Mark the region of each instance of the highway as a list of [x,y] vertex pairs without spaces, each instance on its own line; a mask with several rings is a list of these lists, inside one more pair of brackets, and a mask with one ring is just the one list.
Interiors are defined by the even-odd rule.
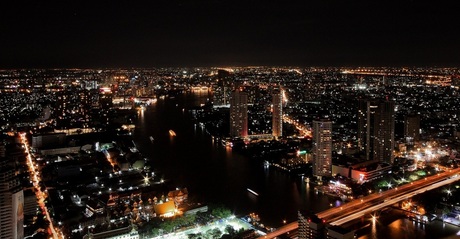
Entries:
[[430,190],[450,184],[460,179],[460,177],[456,177],[441,181],[423,188],[391,198],[392,199],[386,199],[384,202],[359,211],[354,213],[335,221],[331,222],[330,225],[340,226],[341,225],[352,220],[357,219],[367,214],[381,209],[385,207],[389,206],[398,202],[409,198],[417,194],[423,193]]
[[[412,192],[422,192],[433,189],[430,185],[438,185],[438,187],[446,184],[436,184],[436,183],[444,181],[457,174],[460,173],[460,168],[452,169],[452,170],[427,177],[421,180],[419,180],[397,187],[378,193],[374,193],[360,199],[356,199],[340,207],[337,207],[326,210],[317,214],[318,217],[327,221],[325,222],[331,223],[339,219],[354,213],[387,201],[387,200],[395,198],[401,196],[408,198],[414,195],[411,195]],[[454,181],[460,179],[457,176]]]
[[275,231],[271,232],[266,235],[260,237],[257,239],[273,238],[277,236],[281,235],[294,230],[297,229],[298,229],[298,223],[299,222],[295,221],[291,223],[289,223],[281,227],[276,229]]
[[[347,222],[358,218],[372,212],[406,199],[410,198],[415,195],[430,190],[452,183],[460,179],[460,168],[457,168],[431,176],[397,187],[381,192],[374,193],[360,199],[356,199],[341,206],[332,208],[316,214],[319,218],[324,219],[329,225],[341,225]],[[264,236],[259,237],[260,239],[271,238],[281,235],[298,228],[298,222],[292,222],[273,231]]]

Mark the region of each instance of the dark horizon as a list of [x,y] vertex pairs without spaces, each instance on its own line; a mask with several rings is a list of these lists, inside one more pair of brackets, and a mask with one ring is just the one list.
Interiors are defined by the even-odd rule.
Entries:
[[273,1],[179,0],[146,2],[96,1],[69,2],[40,0],[30,2],[26,1],[4,2],[0,3],[2,11],[0,18],[0,69],[37,68],[129,68],[238,66],[353,67],[364,66],[373,67],[460,67],[460,22],[456,17],[455,1],[444,0],[435,3],[426,0],[418,1],[405,0],[399,1],[297,1],[281,2]]

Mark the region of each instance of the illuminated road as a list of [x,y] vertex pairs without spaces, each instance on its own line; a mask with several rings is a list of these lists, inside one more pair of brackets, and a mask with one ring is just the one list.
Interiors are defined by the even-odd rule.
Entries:
[[343,218],[330,223],[330,225],[340,226],[341,225],[352,220],[357,219],[369,213],[379,210],[383,208],[394,204],[401,201],[409,198],[417,194],[443,186],[450,184],[460,179],[457,177],[455,178],[447,179],[415,191],[391,198],[392,199],[387,199],[382,203],[357,212]]
[[[331,225],[341,225],[351,220],[359,218],[364,215],[373,211],[375,211],[403,200],[410,198],[415,195],[430,190],[452,183],[460,179],[458,175],[460,172],[460,168],[441,173],[413,182],[379,193],[374,193],[360,199],[356,199],[339,207],[332,208],[316,214],[320,219],[324,219]],[[260,239],[271,238],[281,235],[298,228],[298,222],[292,222],[264,236],[260,237]]]
[[303,125],[299,123],[295,120],[291,119],[288,115],[283,115],[283,121],[286,122],[295,126],[298,131],[299,129],[299,131],[302,137],[303,136],[312,137],[312,133],[311,129],[310,129],[304,125]]
[[273,238],[277,236],[281,235],[294,230],[298,228],[298,222],[296,221],[291,223],[290,223],[283,226],[277,229],[276,230],[276,231],[271,232],[266,235],[260,237],[257,239]]
[[33,185],[35,188],[39,206],[49,222],[49,230],[54,238],[57,239],[63,238],[63,235],[60,231],[58,234],[58,229],[55,228],[52,221],[47,208],[46,207],[45,200],[47,196],[45,192],[42,191],[39,182],[41,182],[41,180],[38,169],[34,163],[31,154],[30,154],[28,142],[26,137],[26,133],[22,133],[20,134],[21,140],[25,148],[25,152],[27,155],[27,164],[29,168],[30,175],[30,179],[32,180]]
[[[416,192],[420,190],[424,191],[433,189],[430,185],[434,185],[439,182],[445,181],[456,174],[460,173],[460,168],[454,169],[449,172],[445,172],[424,178],[423,180],[419,180],[397,187],[391,189],[380,193],[374,193],[360,199],[354,200],[340,207],[337,207],[326,210],[317,214],[318,217],[325,220],[331,223],[339,219],[349,215],[384,202],[387,200],[402,196],[406,198],[411,197],[411,192]],[[456,177],[454,181],[459,179],[460,177]],[[436,187],[438,187],[442,184],[440,184]]]

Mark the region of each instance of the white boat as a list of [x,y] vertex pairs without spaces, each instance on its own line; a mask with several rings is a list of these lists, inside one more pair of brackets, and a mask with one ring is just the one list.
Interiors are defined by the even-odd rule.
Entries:
[[151,142],[153,143],[154,142],[154,138],[151,136],[149,137]]
[[267,168],[271,165],[270,164],[266,159],[264,162],[264,167]]
[[259,196],[259,194],[252,190],[248,188],[247,189],[248,191],[256,196]]

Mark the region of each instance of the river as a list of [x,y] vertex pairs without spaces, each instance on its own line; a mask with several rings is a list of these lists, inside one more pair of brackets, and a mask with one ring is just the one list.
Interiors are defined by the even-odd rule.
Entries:
[[[274,168],[264,168],[262,162],[248,158],[218,144],[214,144],[210,135],[202,128],[194,123],[189,112],[190,108],[206,103],[208,94],[183,94],[172,98],[160,99],[155,103],[139,113],[139,117],[133,137],[139,149],[147,158],[151,159],[152,167],[156,172],[160,172],[165,179],[169,179],[176,187],[187,187],[191,199],[206,203],[222,203],[237,215],[245,215],[253,212],[259,215],[262,222],[271,227],[278,227],[283,225],[284,221],[289,222],[297,220],[297,211],[308,213],[317,213],[330,207],[339,205],[341,202],[325,195],[315,193],[313,186],[305,183],[301,177],[293,176]],[[385,229],[360,237],[364,238],[392,238],[413,238],[407,236],[416,235],[420,236],[433,234],[420,233],[420,228],[406,226],[404,232],[393,225],[407,222],[403,219],[399,219],[396,224],[380,227]],[[171,129],[177,134],[174,138],[168,134]],[[259,197],[249,192],[247,188],[257,192]],[[154,143],[150,141],[149,136],[154,137]],[[412,234],[405,230],[412,230]]]

